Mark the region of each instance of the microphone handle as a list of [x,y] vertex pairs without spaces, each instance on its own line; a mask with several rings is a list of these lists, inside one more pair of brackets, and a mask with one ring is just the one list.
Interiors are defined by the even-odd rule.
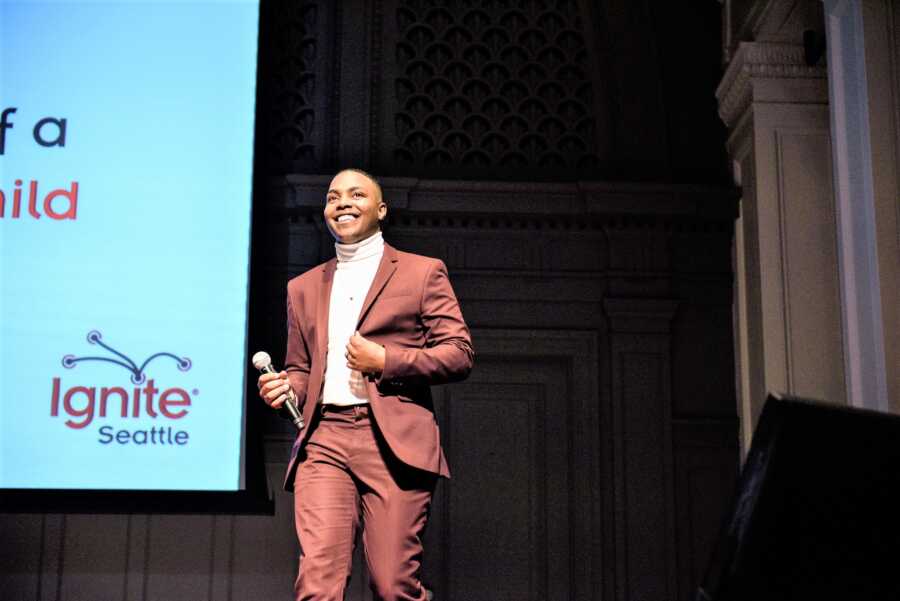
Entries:
[[[289,387],[287,393],[288,399],[283,405],[290,416],[292,422],[298,431],[301,431],[305,426],[303,418],[298,409],[293,391],[289,383]],[[270,363],[261,370],[263,373],[277,373]]]

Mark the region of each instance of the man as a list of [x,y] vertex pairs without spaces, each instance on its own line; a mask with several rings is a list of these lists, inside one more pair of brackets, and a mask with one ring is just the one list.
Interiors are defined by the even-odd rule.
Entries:
[[399,251],[383,242],[380,225],[388,210],[378,182],[367,173],[350,168],[337,174],[329,185],[324,212],[325,222],[336,242],[336,257],[288,282],[288,337],[285,372],[259,376],[260,396],[272,407],[281,408],[292,388],[307,426],[296,438],[285,481],[285,489],[294,491],[295,523],[301,550],[299,573],[295,585],[296,599],[341,601],[350,574],[353,538],[362,518],[364,547],[375,596],[385,601],[426,599],[425,590],[418,579],[422,550],[421,539],[437,477],[449,477],[434,415],[429,385],[465,379],[471,369],[474,355],[469,334],[442,261]]

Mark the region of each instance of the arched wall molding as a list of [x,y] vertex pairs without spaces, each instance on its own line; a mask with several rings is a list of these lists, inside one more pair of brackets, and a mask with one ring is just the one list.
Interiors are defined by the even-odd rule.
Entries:
[[[726,220],[734,218],[737,193],[734,189],[712,186],[590,181],[565,183],[523,182],[506,182],[379,177],[389,208],[427,213],[436,212],[526,215],[572,215],[583,214],[685,216]],[[327,187],[334,174],[291,174],[268,179],[267,206],[280,209],[321,208]]]

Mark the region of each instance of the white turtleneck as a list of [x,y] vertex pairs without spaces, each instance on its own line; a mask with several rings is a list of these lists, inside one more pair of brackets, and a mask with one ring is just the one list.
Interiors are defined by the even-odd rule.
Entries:
[[361,372],[347,368],[345,354],[347,344],[354,333],[364,300],[372,284],[383,254],[384,244],[380,230],[368,238],[353,244],[335,244],[337,260],[329,304],[328,345],[323,396],[323,404],[350,405],[368,402],[364,378]]

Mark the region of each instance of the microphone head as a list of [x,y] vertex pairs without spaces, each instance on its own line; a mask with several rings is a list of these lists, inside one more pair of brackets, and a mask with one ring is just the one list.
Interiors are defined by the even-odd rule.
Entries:
[[267,366],[271,364],[271,358],[267,352],[263,351],[259,351],[254,354],[252,358],[252,363],[258,370],[262,370]]

